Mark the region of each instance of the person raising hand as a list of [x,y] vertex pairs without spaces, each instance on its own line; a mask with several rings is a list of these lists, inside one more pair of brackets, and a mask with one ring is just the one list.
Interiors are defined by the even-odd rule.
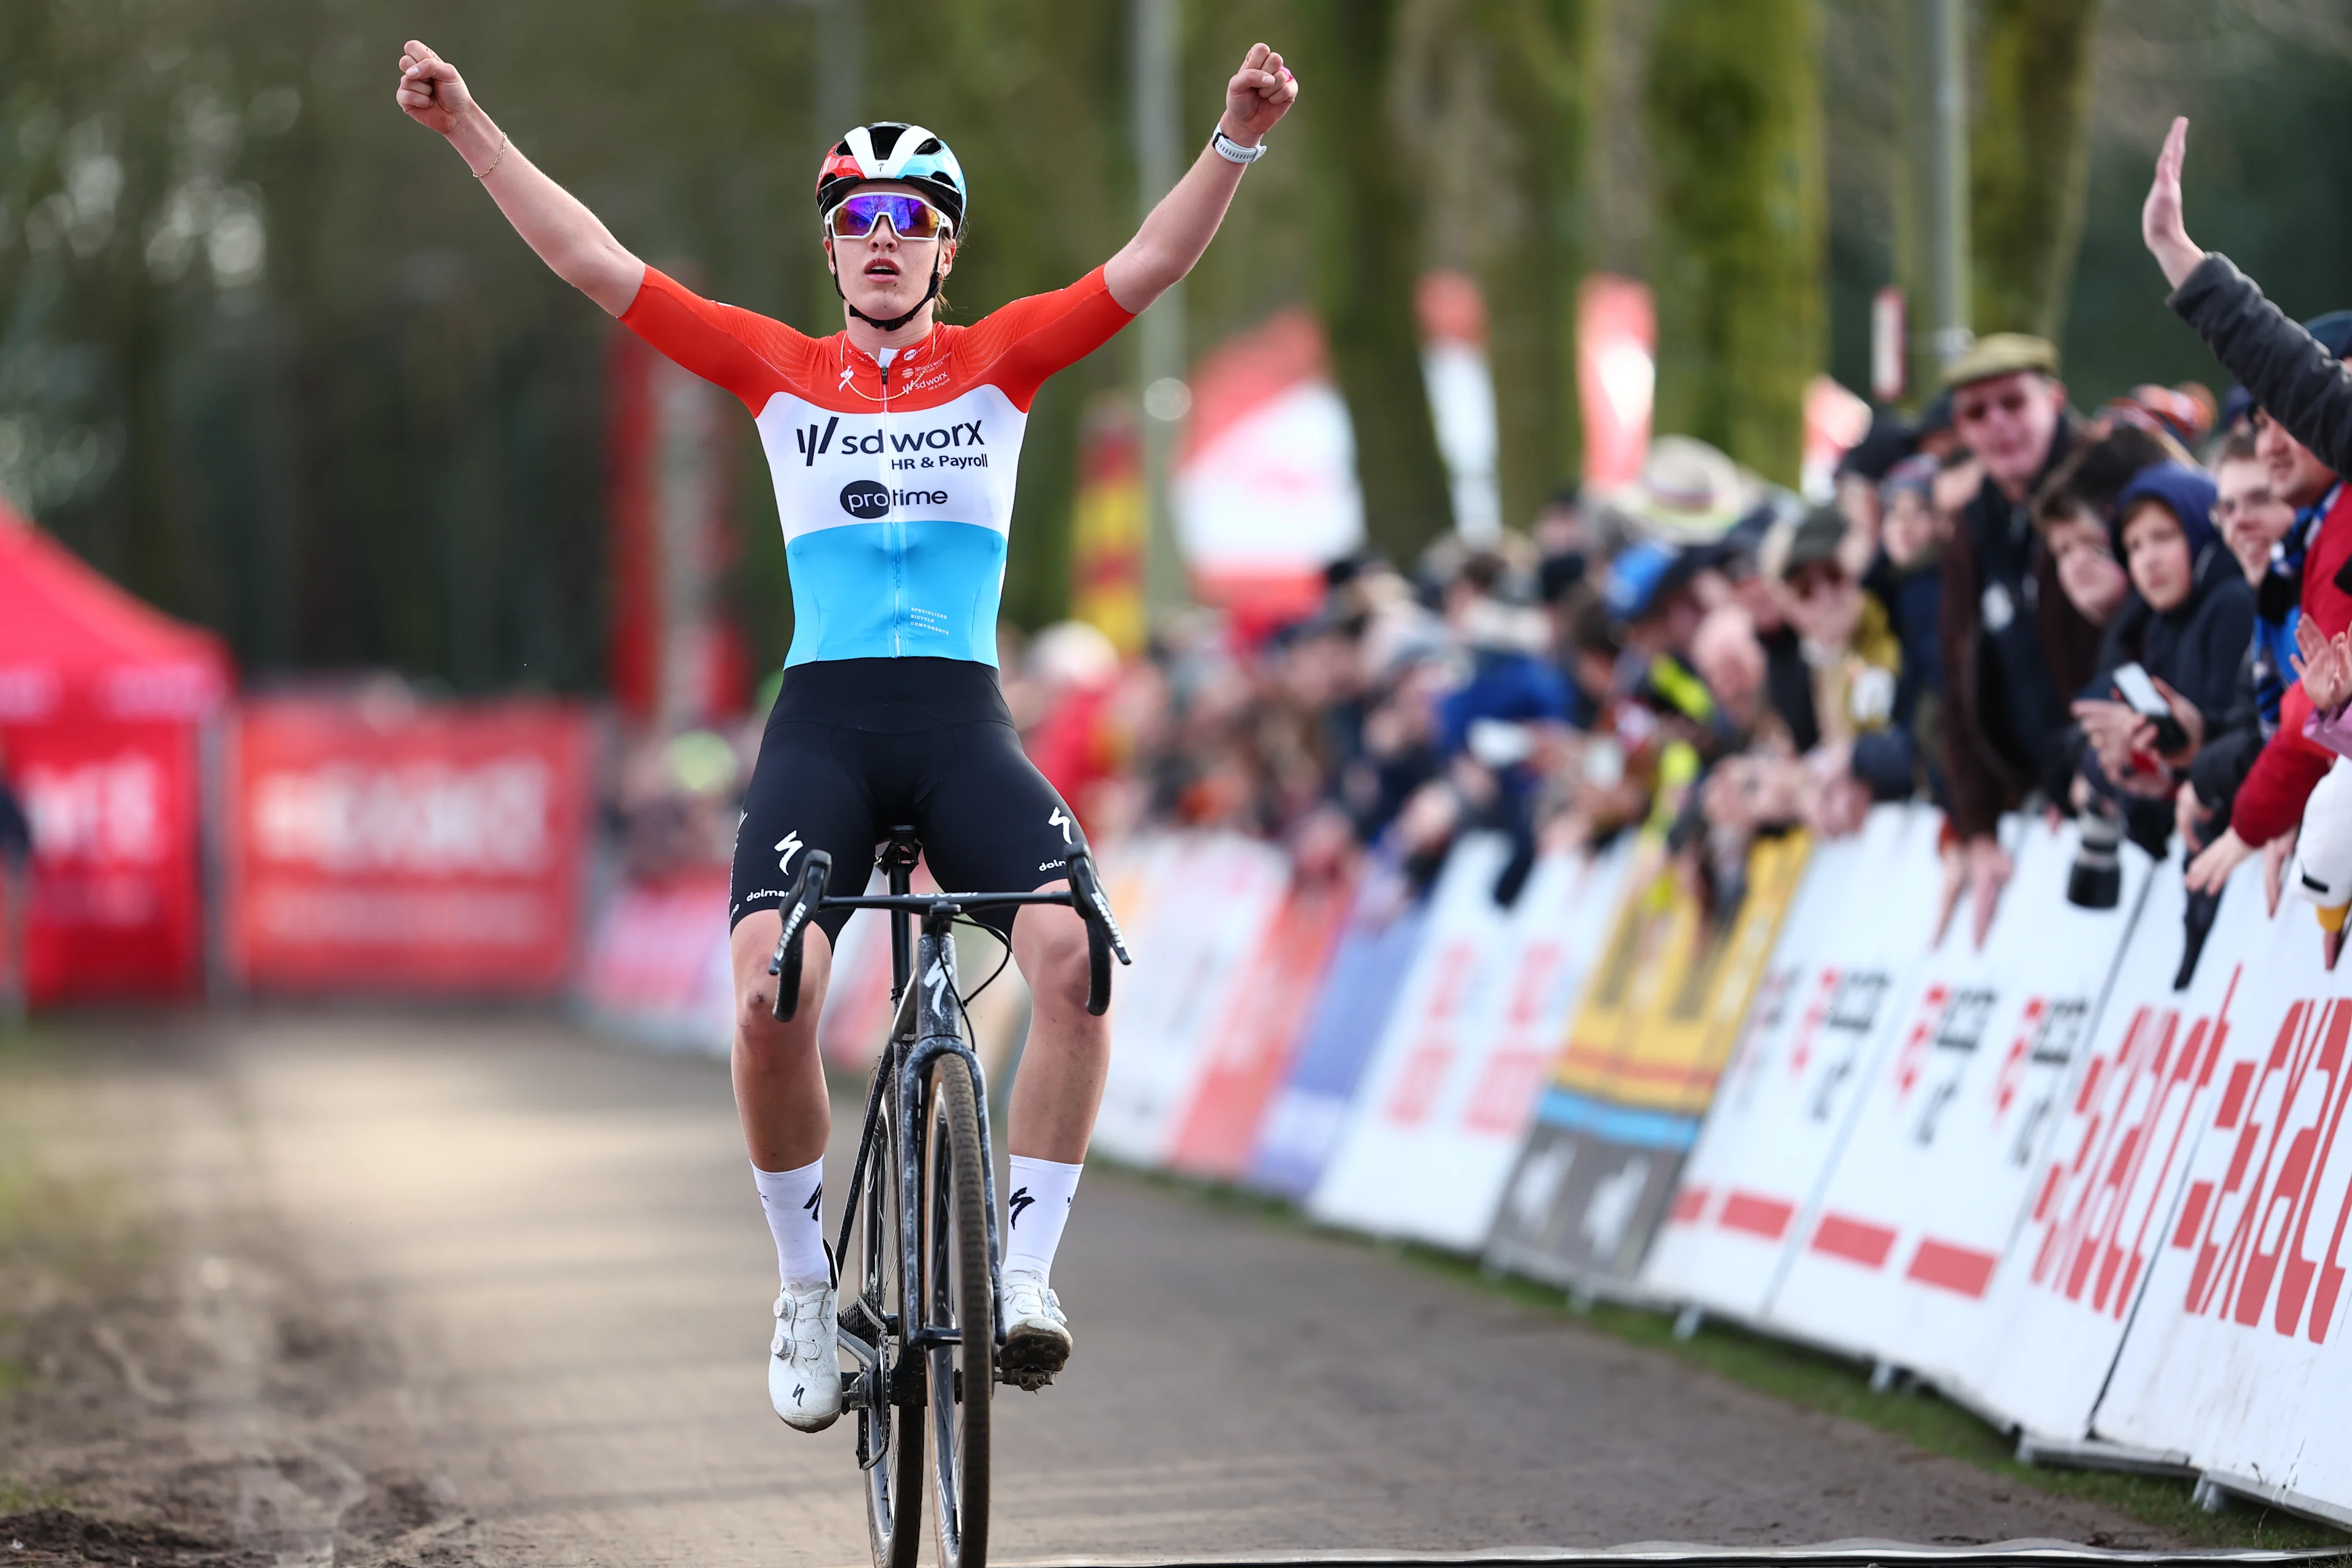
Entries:
[[[1213,133],[1188,171],[1114,257],[1069,287],[1011,302],[968,327],[937,323],[938,297],[965,234],[971,192],[947,141],[921,125],[887,120],[850,128],[816,160],[814,234],[842,302],[842,328],[823,337],[699,295],[646,265],[499,129],[455,65],[419,39],[403,49],[394,100],[404,114],[448,141],[520,236],[552,270],[681,366],[736,395],[756,424],[771,466],[792,583],[793,637],[738,827],[729,909],[736,1013],[731,1064],[739,1113],[781,1268],[767,1372],[775,1413],[804,1431],[828,1426],[842,1409],[832,1266],[823,1238],[823,1163],[830,1116],[816,1037],[833,948],[848,911],[820,914],[808,932],[796,1016],[780,1023],[768,961],[781,935],[780,906],[807,850],[824,849],[856,886],[891,826],[912,824],[940,886],[1014,890],[1061,879],[1083,837],[1075,815],[1024,755],[999,686],[995,634],[1022,437],[1039,386],[1114,335],[1198,263],[1244,174],[1298,99],[1299,82],[1276,50],[1253,44],[1228,81]],[[1073,1338],[1048,1279],[1105,1084],[1108,1020],[1087,1015],[1088,945],[1084,922],[1069,907],[1036,905],[982,916],[1007,942],[1033,993],[1034,1016],[1012,1103],[1001,1307],[1006,1377],[1034,1389],[1064,1366]]]

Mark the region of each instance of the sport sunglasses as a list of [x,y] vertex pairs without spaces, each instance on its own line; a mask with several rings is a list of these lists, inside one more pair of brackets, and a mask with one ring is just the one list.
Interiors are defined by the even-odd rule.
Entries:
[[852,240],[868,237],[881,219],[887,218],[896,236],[902,240],[935,240],[952,232],[945,214],[918,195],[898,193],[854,193],[830,210],[825,218],[825,227],[835,238]]

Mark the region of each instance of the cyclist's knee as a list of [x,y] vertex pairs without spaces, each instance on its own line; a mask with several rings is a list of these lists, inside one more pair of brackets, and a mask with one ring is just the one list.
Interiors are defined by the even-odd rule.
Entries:
[[811,928],[803,937],[799,1006],[793,1021],[779,1020],[774,1013],[779,977],[767,973],[782,922],[774,911],[755,911],[736,926],[731,943],[736,999],[735,1033],[739,1040],[753,1047],[794,1046],[813,1035],[829,976],[830,948],[821,929]]
[[1085,924],[1076,912],[1064,907],[1042,905],[1024,909],[1014,925],[1014,948],[1024,979],[1037,1003],[1065,1011],[1082,1011],[1089,990],[1089,950]]

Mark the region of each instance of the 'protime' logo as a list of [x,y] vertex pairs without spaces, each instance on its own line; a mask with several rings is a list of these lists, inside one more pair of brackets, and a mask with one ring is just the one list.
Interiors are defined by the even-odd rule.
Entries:
[[875,480],[856,480],[845,486],[839,496],[840,506],[850,515],[862,520],[878,519],[887,515],[895,506],[943,507],[949,502],[948,492],[939,489],[903,489],[895,491]]

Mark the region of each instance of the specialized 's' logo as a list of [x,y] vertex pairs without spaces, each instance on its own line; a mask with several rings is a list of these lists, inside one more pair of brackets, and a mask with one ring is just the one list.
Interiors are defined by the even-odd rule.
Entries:
[[1014,1190],[1008,1200],[1008,1228],[1016,1229],[1024,1211],[1036,1202],[1024,1186]]
[[1049,816],[1049,826],[1059,827],[1066,845],[1074,844],[1072,834],[1074,822],[1058,805]]
[[810,1198],[801,1206],[810,1215],[812,1221],[821,1223],[821,1208],[823,1194],[823,1186],[821,1182],[813,1193]]
[[795,830],[788,830],[787,835],[774,846],[780,855],[779,870],[788,872],[790,860],[803,846]]
[[854,480],[844,487],[839,495],[840,505],[846,513],[860,519],[876,519],[887,515],[891,509],[892,498],[888,488],[873,479]]

